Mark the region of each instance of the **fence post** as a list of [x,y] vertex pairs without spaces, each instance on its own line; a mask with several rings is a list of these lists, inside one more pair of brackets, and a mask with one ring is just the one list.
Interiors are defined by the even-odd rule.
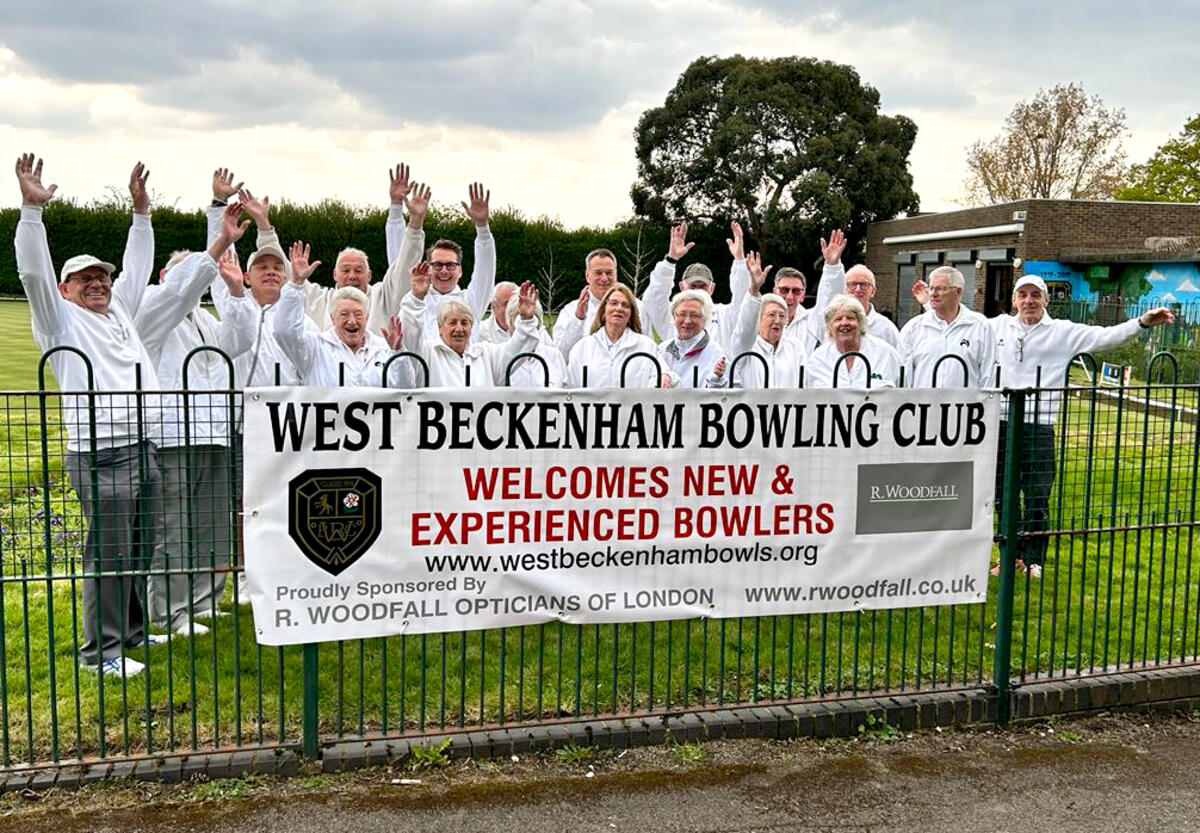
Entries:
[[1013,631],[1013,611],[1015,580],[1015,562],[1018,550],[1019,508],[1020,491],[1018,487],[1023,435],[1025,403],[1025,392],[1009,390],[1006,426],[1006,445],[1003,476],[1003,497],[1000,509],[1000,582],[997,605],[996,646],[994,657],[993,679],[997,698],[996,722],[1003,725],[1010,720],[1011,662]]
[[303,720],[303,739],[302,748],[303,756],[309,760],[316,760],[319,744],[318,729],[318,655],[319,645],[315,643],[306,643],[302,646]]

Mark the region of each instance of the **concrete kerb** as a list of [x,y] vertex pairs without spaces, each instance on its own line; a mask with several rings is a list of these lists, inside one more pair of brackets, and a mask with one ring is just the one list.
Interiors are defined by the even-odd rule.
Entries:
[[[435,732],[426,736],[391,739],[349,739],[324,745],[319,764],[325,773],[403,761],[415,745],[430,746],[449,738],[448,757],[502,758],[574,745],[612,749],[723,738],[761,737],[774,739],[852,737],[872,718],[905,733],[917,729],[994,722],[997,702],[993,690],[975,689],[879,695],[846,700],[793,703],[748,704],[666,715],[645,715],[527,726]],[[1200,710],[1200,667],[1139,669],[1097,677],[1062,677],[1025,683],[1011,690],[1011,713],[1015,722],[1038,721],[1052,716],[1114,710],[1169,712]],[[96,782],[121,779],[173,782],[195,779],[236,777],[247,773],[289,775],[297,773],[303,764],[298,744],[279,748],[165,755],[86,764],[75,762],[55,767],[15,767],[0,774],[0,791],[49,788],[73,788]]]

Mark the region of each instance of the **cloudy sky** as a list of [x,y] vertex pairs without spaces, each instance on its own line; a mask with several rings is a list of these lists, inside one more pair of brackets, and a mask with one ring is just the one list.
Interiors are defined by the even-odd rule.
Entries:
[[[920,129],[910,163],[924,211],[953,208],[961,190],[966,144],[995,134],[1013,103],[1055,83],[1077,81],[1128,113],[1130,160],[1144,159],[1200,108],[1200,9],[1194,0],[1131,4],[1107,0],[970,4],[951,0],[742,1],[736,0],[541,0],[507,3],[391,0],[289,0],[284,4],[215,0],[146,4],[75,0],[5,4],[0,11],[0,142],[11,158],[29,149],[47,158],[46,177],[67,194],[88,199],[124,182],[136,158],[150,165],[155,194],[186,209],[206,201],[212,168],[227,164],[257,192],[300,201],[337,197],[362,204],[387,202],[386,166],[405,160],[443,203],[463,198],[469,181],[484,180],[495,203],[558,217],[569,225],[610,223],[629,213],[628,189],[635,176],[632,132],[641,111],[659,104],[689,62],[700,55],[810,56],[852,64],[880,93],[884,112],[909,115]],[[15,205],[19,196],[14,184],[0,191],[0,205]]]

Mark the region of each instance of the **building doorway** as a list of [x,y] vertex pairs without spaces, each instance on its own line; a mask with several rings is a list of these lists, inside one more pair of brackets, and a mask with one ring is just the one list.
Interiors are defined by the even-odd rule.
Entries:
[[1011,299],[1013,288],[1013,266],[1008,263],[990,263],[986,264],[986,293],[984,315],[989,318],[1010,313],[1011,309]]

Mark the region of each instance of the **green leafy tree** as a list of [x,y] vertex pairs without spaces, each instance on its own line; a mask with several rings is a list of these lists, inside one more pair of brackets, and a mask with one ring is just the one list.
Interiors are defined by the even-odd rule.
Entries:
[[1115,197],[1121,200],[1188,202],[1200,202],[1200,114],[1196,114],[1186,123],[1181,134],[1160,146],[1147,162],[1133,166],[1126,184],[1117,190]]
[[644,112],[635,131],[639,179],[630,190],[636,213],[661,223],[684,219],[724,225],[735,218],[770,256],[802,257],[797,265],[808,264],[819,253],[817,240],[832,228],[841,227],[855,244],[862,245],[868,223],[918,209],[907,160],[916,135],[916,124],[906,117],[880,115],[878,91],[862,83],[853,67],[806,58],[753,59],[737,56],[726,58],[706,57],[695,60],[682,74],[662,105]]

